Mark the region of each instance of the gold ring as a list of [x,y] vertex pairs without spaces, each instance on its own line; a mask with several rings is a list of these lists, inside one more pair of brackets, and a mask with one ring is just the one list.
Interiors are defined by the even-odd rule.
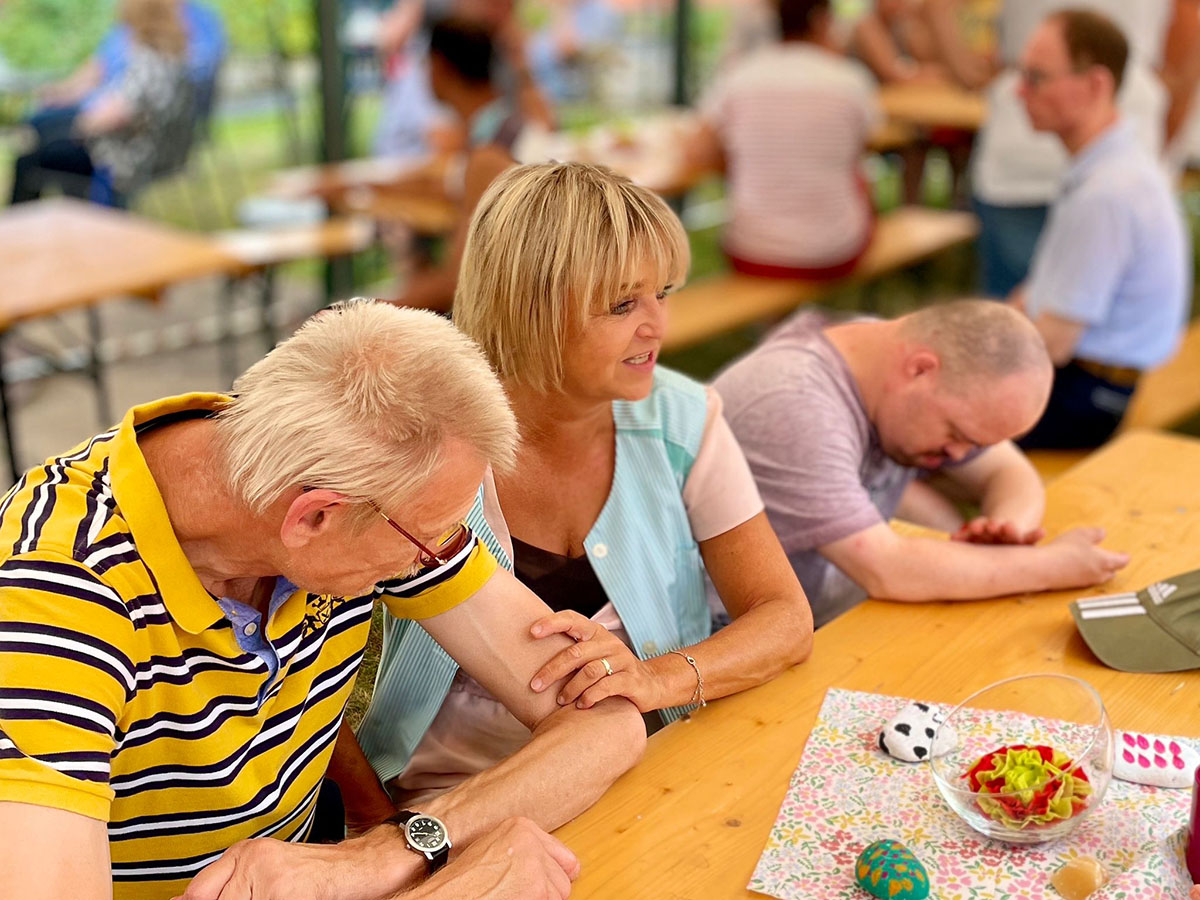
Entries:
[[606,658],[601,658],[600,661],[604,668],[607,676],[611,676],[614,671],[609,662]]

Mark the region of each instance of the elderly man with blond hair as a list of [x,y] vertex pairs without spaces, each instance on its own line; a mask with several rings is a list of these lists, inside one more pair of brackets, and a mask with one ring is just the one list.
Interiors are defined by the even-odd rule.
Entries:
[[[501,569],[463,520],[490,465],[502,471],[513,463],[517,429],[501,388],[475,344],[433,314],[362,302],[316,318],[240,378],[232,395],[188,394],[133,408],[118,426],[27,472],[0,507],[0,897],[41,898],[372,898],[402,892],[445,863],[451,847],[467,852],[410,894],[427,899],[565,897],[579,865],[569,851],[544,833],[588,806],[641,753],[645,729],[634,706],[616,697],[585,712],[528,689],[530,678],[570,639],[532,641],[528,628],[547,608]],[[534,730],[534,740],[517,754],[427,805],[404,811],[359,838],[328,846],[308,845],[323,779],[364,647],[376,598],[395,616],[419,621],[445,650]]]

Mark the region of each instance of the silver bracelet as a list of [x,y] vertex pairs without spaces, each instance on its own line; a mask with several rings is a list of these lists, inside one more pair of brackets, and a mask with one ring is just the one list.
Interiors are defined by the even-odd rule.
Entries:
[[704,687],[703,678],[699,668],[693,657],[680,650],[673,650],[669,652],[682,656],[695,672],[697,680],[697,687],[687,705],[695,705],[702,709],[707,705],[704,695]]

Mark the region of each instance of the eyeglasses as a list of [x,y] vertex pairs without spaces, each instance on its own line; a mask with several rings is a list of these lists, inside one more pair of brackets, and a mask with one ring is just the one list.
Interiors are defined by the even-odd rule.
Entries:
[[433,551],[387,515],[374,501],[367,500],[371,507],[396,531],[418,548],[418,563],[425,568],[444,566],[468,545],[471,533],[466,523],[461,523],[441,537]]
[[1082,74],[1087,70],[1077,69],[1070,69],[1064,72],[1056,73],[1048,73],[1037,69],[1027,68],[1021,68],[1018,73],[1022,82],[1030,88],[1035,90],[1051,82],[1072,76]]

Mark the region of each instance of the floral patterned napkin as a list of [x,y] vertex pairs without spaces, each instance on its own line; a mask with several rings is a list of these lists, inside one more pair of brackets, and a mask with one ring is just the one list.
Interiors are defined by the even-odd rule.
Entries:
[[908,699],[831,688],[827,694],[765,848],[747,888],[783,900],[865,900],[868,895],[855,885],[852,866],[861,849],[875,840],[891,838],[908,845],[929,871],[933,900],[1063,900],[1049,883],[1050,875],[1072,856],[1091,855],[1100,860],[1114,877],[1089,900],[1179,900],[1186,897],[1190,883],[1182,857],[1190,798],[1189,791],[1150,788],[1113,779],[1101,805],[1069,837],[1047,844],[1022,847],[991,841],[971,829],[949,809],[935,786],[927,765],[899,763],[876,748],[878,730]]

